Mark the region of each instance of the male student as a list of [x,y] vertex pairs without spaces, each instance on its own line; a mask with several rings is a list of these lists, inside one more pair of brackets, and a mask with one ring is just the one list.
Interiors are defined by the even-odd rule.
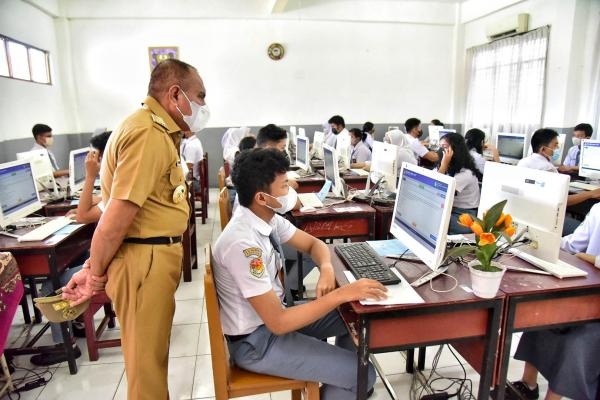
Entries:
[[346,128],[344,118],[339,115],[333,115],[328,121],[330,128],[330,132],[325,139],[325,143],[333,147],[338,148],[342,145],[350,146],[350,136],[349,132]]
[[[382,299],[387,288],[375,281],[363,279],[337,289],[328,248],[318,239],[296,228],[288,221],[275,212],[287,203],[289,189],[286,172],[289,164],[282,152],[271,149],[255,149],[240,154],[233,169],[232,176],[239,197],[240,205],[227,226],[216,242],[214,250],[215,264],[214,272],[221,308],[221,321],[232,361],[240,367],[251,371],[296,379],[322,382],[321,399],[326,400],[355,398],[357,390],[357,364],[356,349],[336,309],[341,303],[368,298]],[[282,262],[278,243],[286,243],[303,252],[308,253],[320,268],[316,300],[291,307],[284,304],[286,282],[282,275]],[[374,368],[369,366],[368,387],[372,388],[375,378]],[[336,345],[331,345],[322,339],[336,336]]]
[[183,131],[183,137],[180,146],[180,151],[181,157],[186,163],[188,168],[193,171],[193,188],[195,192],[200,191],[200,173],[199,162],[203,160],[204,153],[202,145],[197,135],[190,131]]
[[417,158],[423,158],[429,161],[434,163],[438,161],[439,159],[438,153],[429,150],[420,142],[419,138],[422,137],[423,133],[421,129],[421,121],[416,118],[410,118],[405,121],[406,136],[409,141],[410,146]]
[[590,139],[593,133],[593,129],[591,125],[586,123],[581,123],[576,125],[574,129],[572,138],[573,146],[569,149],[565,158],[563,162],[563,165],[559,167],[559,171],[564,172],[578,172],[579,168],[580,155],[580,151],[581,143],[582,139]]
[[[533,400],[539,397],[537,382],[538,370],[548,380],[549,388],[545,400],[558,400],[563,396],[579,400],[592,400],[596,399],[600,377],[600,323],[593,322],[582,325],[574,326],[567,329],[558,329],[529,332],[523,332],[514,358],[526,362],[521,380],[511,383],[523,398]],[[582,224],[571,234],[562,239],[561,248],[572,253],[577,253],[577,256],[593,264],[600,255],[600,203],[592,207]]]
[[52,165],[53,170],[53,174],[55,178],[69,175],[69,169],[60,169],[55,157],[51,150],[49,148],[53,145],[54,137],[53,139],[52,129],[48,125],[42,124],[37,124],[32,127],[32,132],[35,142],[31,150],[32,151],[43,149],[47,151]]

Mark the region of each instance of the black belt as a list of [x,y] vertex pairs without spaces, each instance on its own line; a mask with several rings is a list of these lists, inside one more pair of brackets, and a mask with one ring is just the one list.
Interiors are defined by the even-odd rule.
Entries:
[[183,240],[181,236],[176,236],[172,237],[161,237],[139,238],[134,238],[130,237],[123,240],[124,243],[140,244],[153,245],[167,245],[175,243],[179,243]]
[[240,340],[242,340],[251,335],[249,334],[245,334],[243,335],[223,335],[226,337],[227,341],[231,343],[236,342]]

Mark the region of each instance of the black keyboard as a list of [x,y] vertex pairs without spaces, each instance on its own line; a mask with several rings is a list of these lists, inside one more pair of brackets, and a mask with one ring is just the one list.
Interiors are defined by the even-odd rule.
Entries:
[[378,255],[367,243],[360,242],[358,243],[352,243],[336,245],[335,250],[337,254],[342,260],[348,269],[354,274],[357,279],[366,278],[376,280],[385,285],[399,284],[400,280],[390,269],[385,263],[383,263]]

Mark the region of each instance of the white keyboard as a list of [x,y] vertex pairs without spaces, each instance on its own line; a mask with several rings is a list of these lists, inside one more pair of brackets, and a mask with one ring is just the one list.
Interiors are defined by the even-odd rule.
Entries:
[[534,256],[528,253],[515,248],[508,249],[508,252],[516,256],[561,279],[571,277],[576,277],[587,276],[588,273],[572,265],[560,260],[555,263],[551,263]]
[[304,207],[322,208],[324,206],[322,202],[319,198],[316,193],[299,193],[298,197]]
[[72,222],[71,218],[65,217],[59,217],[61,218],[56,218],[49,221],[43,225],[23,235],[19,236],[17,240],[20,242],[35,241],[41,241]]
[[356,174],[360,176],[368,176],[369,174],[369,172],[363,169],[352,168],[351,171]]
[[595,190],[600,188],[600,186],[598,185],[575,181],[576,182],[572,182],[568,185],[572,188],[581,189],[589,191]]

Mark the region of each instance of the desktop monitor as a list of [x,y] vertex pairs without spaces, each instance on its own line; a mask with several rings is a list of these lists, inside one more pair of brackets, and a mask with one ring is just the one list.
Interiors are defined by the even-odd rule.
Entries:
[[315,158],[322,159],[323,159],[323,150],[324,136],[325,138],[324,132],[320,131],[315,131],[314,133],[312,150]]
[[580,153],[579,175],[594,180],[600,179],[600,140],[592,140],[584,139],[581,144]]
[[340,164],[340,169],[343,171],[350,169],[351,163],[350,164],[351,154],[351,149],[352,147],[351,142],[350,135],[349,133],[343,136],[338,133],[335,147]]
[[487,163],[482,183],[481,196],[478,214],[480,218],[489,208],[500,201],[508,200],[503,212],[511,215],[517,227],[517,232],[527,229],[525,236],[534,242],[532,246],[523,246],[518,248],[548,262],[556,263],[558,258],[565,215],[569,184],[569,176],[567,175],[498,163]]
[[36,183],[34,177],[32,163],[28,160],[21,160],[0,164],[0,226],[3,228],[28,215],[41,209],[42,205],[36,187]]
[[454,129],[445,129],[442,127],[443,128],[438,131],[439,138],[441,138],[445,136],[446,134],[451,133],[456,133],[456,130]]
[[376,141],[374,140],[372,150],[372,159],[370,167],[369,179],[366,184],[369,185],[369,180],[373,183],[377,183],[383,177],[381,184],[387,194],[396,192],[397,176],[398,171],[397,158],[398,146],[392,144]]
[[344,184],[339,174],[338,159],[337,151],[332,147],[326,144],[323,145],[324,161],[324,172],[326,181],[330,181],[332,185],[331,190],[335,195],[340,197],[344,197]]
[[496,133],[496,147],[500,157],[500,161],[509,164],[516,164],[524,157],[527,143],[525,134],[511,133]]
[[71,194],[75,193],[81,190],[83,186],[85,179],[85,160],[91,148],[87,147],[71,151],[69,157],[69,185]]
[[298,136],[306,137],[306,133],[304,128],[300,127],[299,129],[298,127]]
[[60,194],[53,173],[53,168],[48,153],[45,149],[31,151],[18,153],[16,154],[17,160],[31,161],[33,176],[35,180],[37,189],[39,191],[47,190],[48,192],[52,191],[56,195]]
[[439,131],[445,128],[442,126],[432,125],[428,125],[428,137],[430,144],[436,145],[435,144],[439,143],[440,135]]
[[309,139],[305,136],[296,136],[296,166],[306,171],[310,168],[309,147]]
[[402,165],[390,231],[400,241],[412,252],[417,256],[431,269],[435,271],[444,260],[447,234],[451,215],[455,190],[455,181],[452,177],[408,163],[403,163]]

